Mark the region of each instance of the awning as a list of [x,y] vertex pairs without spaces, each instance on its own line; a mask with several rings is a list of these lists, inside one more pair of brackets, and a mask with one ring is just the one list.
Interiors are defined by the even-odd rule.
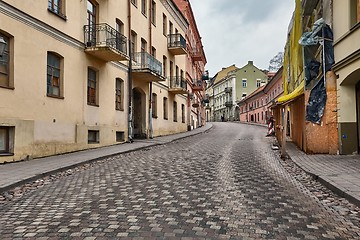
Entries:
[[302,81],[298,87],[292,92],[286,95],[279,97],[277,101],[279,102],[277,103],[281,103],[289,101],[303,94],[304,92],[304,82],[306,81]]

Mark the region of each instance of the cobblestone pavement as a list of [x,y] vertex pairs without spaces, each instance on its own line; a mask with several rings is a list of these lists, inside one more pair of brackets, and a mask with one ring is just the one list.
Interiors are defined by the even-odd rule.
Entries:
[[312,191],[285,169],[292,166],[281,162],[276,151],[271,150],[272,138],[264,138],[265,130],[259,127],[229,123],[216,123],[211,131],[192,137],[179,140],[172,143],[116,156],[65,173],[54,179],[45,178],[41,187],[27,191],[0,205],[0,239],[7,239],[147,239],[290,239],[360,239],[359,223],[355,224],[348,218],[324,203]]

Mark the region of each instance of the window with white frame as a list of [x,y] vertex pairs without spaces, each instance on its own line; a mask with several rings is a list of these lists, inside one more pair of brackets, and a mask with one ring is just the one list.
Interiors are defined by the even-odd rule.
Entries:
[[242,79],[242,87],[245,88],[247,87],[247,79]]
[[256,87],[260,87],[261,85],[261,79],[257,79],[256,82]]

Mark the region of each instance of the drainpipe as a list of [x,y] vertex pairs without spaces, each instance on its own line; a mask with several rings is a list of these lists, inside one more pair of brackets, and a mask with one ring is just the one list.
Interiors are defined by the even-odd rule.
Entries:
[[[147,137],[151,139],[153,138],[153,130],[152,121],[153,123],[152,114],[152,82],[150,82],[149,85],[149,132]],[[151,55],[153,55],[152,50],[152,12],[151,10],[152,6],[152,0],[149,0],[149,50],[150,48]]]
[[128,114],[128,142],[132,142],[133,140],[133,121],[132,96],[132,55],[133,55],[131,47],[131,4],[130,0],[128,0],[128,32],[129,40],[128,38],[129,54],[130,58],[128,66]]

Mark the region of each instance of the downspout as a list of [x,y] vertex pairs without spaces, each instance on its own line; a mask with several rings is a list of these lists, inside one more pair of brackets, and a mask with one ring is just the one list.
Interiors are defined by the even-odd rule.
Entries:
[[130,0],[128,0],[128,32],[129,40],[128,38],[129,54],[129,58],[130,56],[128,67],[128,116],[128,142],[132,142],[133,140],[133,122],[132,95],[132,59],[133,55],[131,45],[131,4]]
[[[150,80],[149,85],[149,129],[148,138],[152,139],[153,137],[153,131],[152,120],[153,122],[152,115],[152,83]],[[152,16],[152,0],[149,0],[149,51],[153,56],[152,49]]]

